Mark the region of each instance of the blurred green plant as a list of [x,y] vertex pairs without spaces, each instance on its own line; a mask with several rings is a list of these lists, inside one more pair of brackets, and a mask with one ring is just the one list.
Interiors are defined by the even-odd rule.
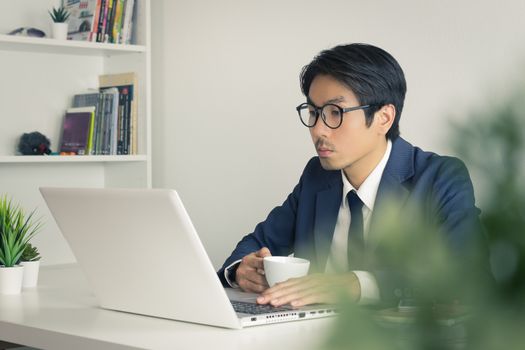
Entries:
[[65,7],[61,6],[57,8],[53,7],[51,11],[48,11],[49,14],[53,21],[53,22],[58,23],[62,23],[66,22],[70,15],[69,11],[68,11]]
[[437,227],[430,227],[414,207],[410,215],[399,216],[394,209],[382,221],[381,231],[385,232],[381,251],[377,253],[406,278],[405,282],[417,293],[418,307],[403,311],[393,308],[380,310],[356,306],[343,298],[341,302],[341,314],[326,341],[326,349],[482,349],[522,349],[525,342],[525,198],[525,113],[521,107],[525,88],[518,88],[515,95],[508,97],[499,104],[486,106],[468,115],[464,124],[455,124],[453,130],[454,149],[468,165],[471,172],[475,173],[485,197],[480,218],[486,234],[490,260],[490,274],[481,273],[480,265],[486,251],[478,247],[468,252],[469,258],[459,257],[449,250]]
[[7,267],[12,267],[18,264],[27,244],[40,229],[41,225],[40,221],[33,221],[34,210],[27,217],[22,208],[15,206],[7,196],[3,196],[0,200],[0,265]]
[[20,260],[28,262],[32,261],[36,261],[40,260],[41,257],[38,251],[37,247],[33,246],[31,243],[27,243],[27,244],[21,256]]

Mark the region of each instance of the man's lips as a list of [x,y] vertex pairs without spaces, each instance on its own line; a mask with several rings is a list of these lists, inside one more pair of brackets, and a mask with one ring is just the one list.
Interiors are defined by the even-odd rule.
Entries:
[[328,157],[334,152],[334,148],[331,144],[326,141],[328,140],[318,139],[315,144],[317,152],[319,157],[323,158],[324,157]]
[[317,152],[320,157],[326,157],[330,155],[330,154],[334,151],[328,148],[319,147],[321,148],[317,148]]

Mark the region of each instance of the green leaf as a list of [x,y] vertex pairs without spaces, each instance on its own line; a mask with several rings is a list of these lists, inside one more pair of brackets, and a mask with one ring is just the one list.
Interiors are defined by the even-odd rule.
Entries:
[[40,220],[34,220],[35,210],[26,216],[23,210],[20,206],[12,204],[11,200],[8,199],[7,196],[3,196],[0,200],[0,263],[8,267],[14,266],[18,263],[30,240],[39,232],[42,227]]

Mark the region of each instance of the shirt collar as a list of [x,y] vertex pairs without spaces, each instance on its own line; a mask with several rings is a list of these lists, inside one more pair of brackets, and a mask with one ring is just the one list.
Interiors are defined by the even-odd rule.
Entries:
[[[391,152],[392,144],[390,138],[387,141],[387,148],[381,160],[365,180],[356,192],[361,200],[368,209],[372,211],[374,206],[377,193],[382,175]],[[346,177],[343,170],[341,170],[341,174],[343,183],[343,194],[342,203],[345,208],[349,205],[346,200],[347,193],[355,189]]]

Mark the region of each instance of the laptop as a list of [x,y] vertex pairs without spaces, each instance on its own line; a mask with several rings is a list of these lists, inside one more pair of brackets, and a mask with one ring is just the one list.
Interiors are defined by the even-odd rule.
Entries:
[[200,239],[176,191],[165,189],[116,189],[54,188],[44,187],[40,190],[60,230],[71,248],[101,308],[182,321],[238,329],[244,327],[331,316],[338,312],[333,305],[315,305],[298,309],[287,307],[276,308],[268,305],[258,305],[255,301],[257,295],[230,288],[223,288]]

